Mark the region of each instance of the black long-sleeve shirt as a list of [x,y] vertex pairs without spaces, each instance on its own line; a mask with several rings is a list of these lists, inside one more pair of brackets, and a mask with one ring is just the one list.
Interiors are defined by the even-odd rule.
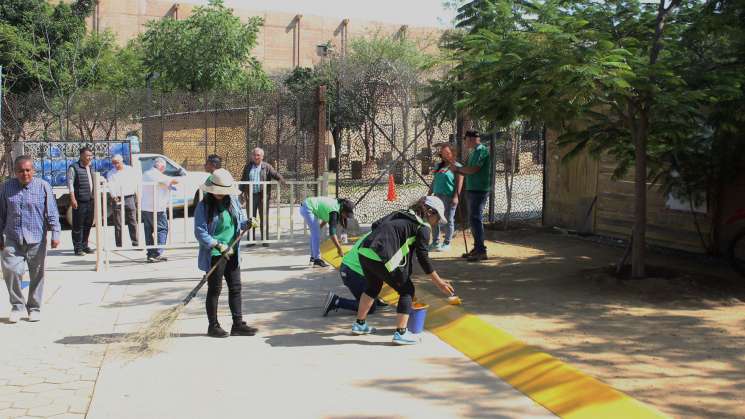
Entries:
[[391,259],[396,252],[403,246],[410,237],[415,237],[415,241],[411,244],[410,251],[406,257],[405,262],[408,267],[408,276],[412,274],[412,253],[416,254],[419,263],[425,273],[429,274],[434,271],[428,253],[427,247],[430,241],[431,234],[429,225],[420,223],[413,214],[407,211],[397,211],[373,223],[371,233],[362,244],[362,246],[371,249],[385,262]]

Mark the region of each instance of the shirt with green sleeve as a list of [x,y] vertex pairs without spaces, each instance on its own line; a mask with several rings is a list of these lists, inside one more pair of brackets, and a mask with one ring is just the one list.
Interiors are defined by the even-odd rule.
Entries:
[[479,144],[473,149],[468,158],[466,165],[468,167],[479,167],[479,169],[476,173],[465,176],[465,184],[467,192],[468,191],[482,192],[491,190],[490,161],[490,156],[487,147],[483,144]]
[[344,256],[342,260],[342,265],[346,265],[348,267],[353,271],[361,276],[365,276],[364,275],[359,259],[359,249],[361,245],[364,240],[371,232],[368,232],[355,242],[353,246]]
[[[228,245],[235,239],[235,223],[230,213],[227,209],[223,209],[218,216],[218,219],[213,238],[219,242]],[[214,256],[220,256],[221,254],[216,248],[212,248],[211,255]]]
[[333,212],[339,213],[341,208],[338,200],[334,198],[324,197],[310,197],[305,200],[306,207],[311,210],[312,213],[323,221],[329,224],[330,218],[330,214]]

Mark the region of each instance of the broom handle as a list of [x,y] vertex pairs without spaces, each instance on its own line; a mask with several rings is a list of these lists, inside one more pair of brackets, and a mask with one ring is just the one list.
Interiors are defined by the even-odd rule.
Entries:
[[[219,265],[227,260],[226,253],[223,253],[217,263],[215,263],[209,271],[205,273],[205,274],[201,280],[187,296],[182,303],[185,307],[196,295],[201,288],[207,282],[208,278]],[[241,231],[239,235],[231,242],[229,248],[231,249],[239,242],[249,229],[247,228]]]

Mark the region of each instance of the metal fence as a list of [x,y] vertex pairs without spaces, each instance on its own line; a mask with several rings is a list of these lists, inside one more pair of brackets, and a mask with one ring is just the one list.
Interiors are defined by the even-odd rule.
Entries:
[[[94,178],[94,214],[96,253],[97,258],[96,271],[109,269],[112,253],[121,250],[132,250],[192,248],[198,245],[194,233],[194,219],[189,217],[190,197],[183,188],[183,196],[178,196],[170,189],[166,207],[162,209],[167,218],[168,228],[166,243],[158,245],[156,237],[152,237],[152,245],[146,245],[141,209],[144,189],[153,193],[153,202],[157,202],[157,183],[141,182],[136,193],[136,222],[137,246],[133,246],[127,239],[127,227],[123,216],[118,217],[122,236],[121,246],[116,247],[112,212],[117,210],[124,214],[125,197],[122,193],[118,196],[112,191],[108,182],[96,172]],[[258,215],[267,225],[266,234],[247,235],[241,244],[274,243],[308,234],[308,227],[298,211],[299,205],[308,197],[328,194],[328,176],[324,176],[312,181],[287,181],[283,184],[278,182],[237,182],[239,186],[259,187],[264,200]],[[253,203],[250,198],[244,203],[247,215],[249,217]],[[157,225],[157,213],[152,211],[153,217],[152,225]],[[277,192],[269,196],[267,192],[270,186]],[[203,199],[202,190],[199,191],[199,201]],[[113,201],[114,197],[118,198],[118,204]]]

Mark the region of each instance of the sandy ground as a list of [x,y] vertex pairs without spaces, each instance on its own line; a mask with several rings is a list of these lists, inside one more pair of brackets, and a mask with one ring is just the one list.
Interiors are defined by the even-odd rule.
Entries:
[[[600,269],[619,259],[623,249],[578,238],[527,228],[508,232],[489,232],[491,241],[487,244],[490,260],[481,264],[468,263],[458,257],[463,251],[463,239],[459,232],[453,251],[446,253],[432,253],[437,260],[434,265],[442,276],[451,280],[464,302],[464,307],[528,343],[538,346],[587,373],[675,417],[728,418],[745,417],[745,281],[738,281],[726,268],[691,257],[650,254],[650,264],[671,267],[685,273],[680,277],[672,279],[654,278],[642,281],[620,281],[603,273]],[[432,292],[438,292],[422,275],[417,279]]]

